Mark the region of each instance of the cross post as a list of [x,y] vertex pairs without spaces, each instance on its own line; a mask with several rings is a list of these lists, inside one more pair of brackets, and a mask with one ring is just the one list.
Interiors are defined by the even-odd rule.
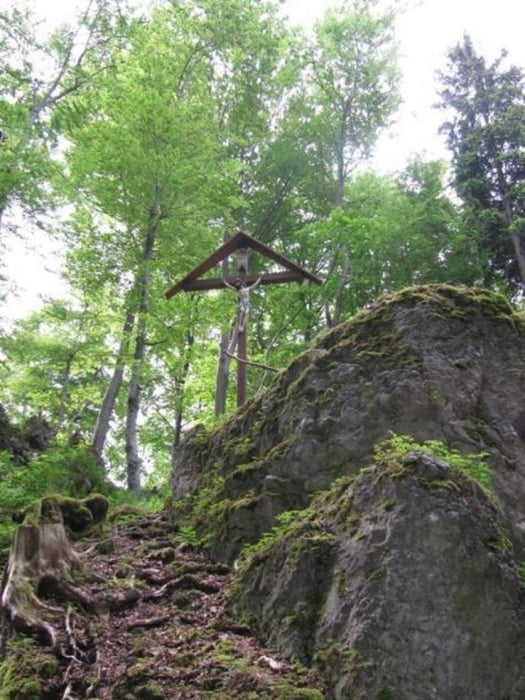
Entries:
[[[220,247],[198,266],[165,293],[165,297],[169,299],[180,292],[201,291],[228,288],[235,290],[238,294],[237,323],[237,394],[237,407],[242,406],[246,400],[247,386],[247,324],[249,309],[249,292],[254,286],[307,281],[322,285],[322,280],[244,232],[240,231]],[[269,272],[257,276],[249,274],[248,263],[249,249],[256,251],[286,269],[284,272]],[[237,278],[201,278],[205,273],[234,252],[238,254]]]

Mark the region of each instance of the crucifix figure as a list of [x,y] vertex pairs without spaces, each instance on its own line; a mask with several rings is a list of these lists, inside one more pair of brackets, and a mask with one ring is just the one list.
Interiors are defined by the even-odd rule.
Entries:
[[223,281],[226,287],[238,293],[238,306],[237,329],[239,331],[245,331],[250,305],[249,295],[250,291],[259,285],[262,279],[262,275],[260,275],[254,283],[250,285],[246,285],[246,282],[239,277],[234,284],[230,284],[227,280],[223,278]]
[[[232,356],[237,362],[237,406],[239,407],[246,401],[246,365],[255,365],[269,369],[273,369],[247,360],[247,334],[250,303],[249,292],[260,285],[265,285],[309,281],[319,285],[323,282],[314,275],[242,231],[240,231],[222,245],[205,260],[165,293],[167,300],[181,291],[190,292],[229,288],[238,294],[238,306],[236,327],[237,343],[237,356]],[[250,251],[256,251],[286,270],[278,272],[265,272],[257,276],[249,274],[248,258]],[[238,255],[236,278],[202,278],[204,274],[234,252]]]

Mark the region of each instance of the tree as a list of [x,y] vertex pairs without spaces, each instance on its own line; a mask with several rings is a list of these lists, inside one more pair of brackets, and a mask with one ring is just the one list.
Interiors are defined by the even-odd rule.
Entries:
[[458,213],[445,192],[445,168],[443,163],[417,161],[412,163],[397,177],[366,172],[356,174],[346,183],[344,204],[323,221],[313,223],[303,231],[303,236],[308,238],[311,254],[316,250],[318,259],[327,260],[330,251],[337,250],[340,257],[353,261],[343,288],[337,274],[327,277],[325,284],[317,293],[316,303],[330,303],[335,297],[338,305],[334,307],[339,318],[348,317],[383,294],[409,285],[443,282],[472,283],[480,273],[474,259],[465,260],[464,249],[465,244],[459,229]]
[[[396,51],[393,36],[394,13],[381,11],[376,0],[352,0],[344,3],[336,10],[327,10],[323,20],[315,26],[315,43],[309,57],[311,94],[315,106],[311,118],[318,135],[314,148],[319,151],[328,162],[335,179],[333,205],[339,208],[344,202],[346,181],[353,170],[364,160],[370,156],[379,133],[388,123],[399,102]],[[338,287],[334,291],[333,302],[325,305],[326,325],[331,326],[341,321],[342,298],[351,273],[352,260],[347,257],[347,246],[330,252],[325,276],[337,275]]]
[[319,105],[318,118],[325,141],[325,147],[332,157],[336,178],[335,206],[341,205],[344,195],[344,185],[349,174],[362,160],[369,157],[379,133],[388,123],[399,103],[396,52],[393,36],[394,15],[391,11],[383,12],[377,10],[377,0],[352,0],[342,3],[340,8],[327,11],[323,19],[315,28],[315,43],[310,58],[314,100]]
[[[100,323],[93,323],[96,314],[89,304],[67,303],[60,300],[47,303],[41,311],[35,312],[19,322],[1,341],[0,348],[3,356],[2,401],[13,415],[24,417],[37,413],[49,423],[54,434],[58,434],[63,443],[73,443],[82,437],[86,439],[93,428],[96,406],[100,399],[100,381],[109,350],[105,343],[105,332]],[[91,305],[95,306],[98,300],[92,300]]]
[[70,99],[95,80],[110,65],[113,49],[121,43],[124,25],[120,9],[121,0],[90,0],[79,16],[75,26],[61,26],[46,38],[41,38],[42,33],[32,13],[27,9],[16,7],[0,13],[0,115],[0,225],[5,211],[10,205],[17,204],[30,212],[44,212],[50,203],[50,180],[58,167],[55,153],[59,135],[65,123],[75,119],[75,105]]
[[[267,241],[268,230],[275,221],[268,213],[279,209],[286,193],[280,178],[272,182],[273,189],[264,183],[265,157],[279,134],[277,118],[289,87],[297,76],[290,68],[291,36],[280,17],[276,3],[237,0],[227,3],[215,0],[201,0],[195,4],[204,11],[204,20],[197,29],[202,37],[209,37],[209,59],[212,93],[215,98],[218,137],[223,145],[230,172],[236,179],[237,198],[224,220],[224,241],[230,230],[245,229]],[[230,357],[224,352],[235,343],[234,328],[230,318],[222,325],[219,358],[216,375],[215,404],[216,416],[225,413],[228,396]],[[229,274],[226,260],[221,274]],[[261,190],[264,202],[261,206]]]
[[[91,213],[82,215],[93,222],[76,259],[80,266],[94,257],[85,247],[100,248],[99,256],[104,268],[114,267],[106,283],[112,285],[115,299],[121,302],[122,333],[115,359],[115,369],[100,414],[95,437],[97,450],[102,448],[114,400],[121,385],[125,362],[128,367],[126,426],[125,434],[128,487],[139,491],[142,470],[138,431],[142,391],[149,371],[148,352],[153,362],[155,338],[150,336],[152,299],[160,297],[168,285],[167,277],[183,270],[185,262],[195,260],[199,249],[208,240],[215,242],[215,229],[206,225],[228,208],[228,194],[217,159],[219,148],[216,137],[205,44],[195,31],[192,18],[183,7],[156,11],[150,21],[135,24],[130,34],[128,50],[120,55],[113,69],[104,75],[92,100],[91,117],[67,134],[73,145],[68,155],[71,172],[70,185],[81,193],[84,201],[76,203],[79,209],[89,206]],[[131,350],[125,358],[128,341]]]
[[465,36],[462,42],[449,52],[448,72],[442,74],[441,107],[450,113],[450,118],[441,126],[452,154],[455,188],[464,205],[465,217],[479,237],[479,244],[487,253],[487,264],[484,276],[485,283],[503,281],[514,291],[525,286],[525,122],[525,81],[523,71],[515,66],[504,67],[505,51],[494,62],[489,63],[476,52],[469,36]]

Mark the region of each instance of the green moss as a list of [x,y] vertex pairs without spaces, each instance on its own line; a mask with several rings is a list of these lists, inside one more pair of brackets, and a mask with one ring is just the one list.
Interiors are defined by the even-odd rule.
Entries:
[[491,470],[486,461],[487,453],[464,454],[448,447],[440,441],[430,440],[420,444],[410,437],[392,434],[390,438],[376,445],[374,453],[378,480],[385,477],[400,478],[414,473],[414,462],[405,458],[412,452],[425,452],[447,463],[451,470],[451,475],[449,479],[430,481],[421,478],[421,484],[443,488],[461,490],[461,483],[453,479],[455,472],[475,481],[489,494],[493,491]]
[[136,520],[145,516],[146,513],[143,508],[130,504],[124,504],[111,508],[107,520],[113,523],[122,522],[128,522]]
[[105,538],[98,543],[96,549],[98,553],[103,555],[108,554],[114,551],[114,543],[112,538]]
[[373,569],[375,570],[370,570],[365,574],[365,578],[369,581],[375,581],[380,579],[384,577],[385,573],[386,572],[382,569]]
[[95,494],[82,499],[77,499],[57,494],[49,494],[29,505],[22,514],[22,521],[24,525],[34,526],[42,524],[63,522],[73,533],[84,533],[90,530],[93,525],[102,523],[105,519],[108,508],[108,500],[100,494]]
[[54,678],[59,668],[59,661],[51,651],[41,647],[33,638],[22,637],[11,640],[7,643],[4,657],[0,665],[0,699],[5,700],[31,700],[42,697],[42,686],[39,679]]
[[498,536],[488,540],[487,545],[489,549],[496,552],[501,551],[505,551],[512,552],[513,549],[512,544],[507,535],[503,532],[499,532]]
[[339,571],[336,576],[336,590],[338,595],[342,597],[346,594],[347,584],[345,571]]
[[285,511],[278,515],[276,524],[268,531],[262,535],[258,541],[245,547],[241,554],[240,561],[241,565],[248,563],[255,557],[261,562],[261,557],[265,557],[281,538],[292,536],[301,530],[312,531],[312,525],[308,522],[314,511],[307,509],[300,511],[295,510]]
[[397,501],[393,498],[386,498],[381,505],[382,509],[386,512],[387,512],[393,509]]
[[449,479],[440,479],[430,480],[420,479],[419,482],[423,485],[427,486],[432,489],[436,488],[451,491],[461,491],[461,486],[453,480]]
[[320,690],[311,688],[290,688],[286,686],[277,686],[276,688],[279,692],[279,700],[322,700],[326,697]]
[[[63,522],[72,532],[78,533],[86,531],[94,522],[93,513],[83,502],[87,499],[81,500],[57,494],[50,494],[34,502],[24,512],[23,524],[33,526],[42,524]],[[97,496],[91,503],[98,517],[102,520],[105,516],[101,514],[94,504],[98,503],[97,498],[107,500],[102,496]]]
[[91,512],[93,524],[98,524],[104,522],[106,519],[109,508],[109,501],[103,494],[95,493],[81,499],[80,503]]
[[521,584],[525,587],[525,561],[523,561],[517,564],[516,565],[516,571],[520,580]]

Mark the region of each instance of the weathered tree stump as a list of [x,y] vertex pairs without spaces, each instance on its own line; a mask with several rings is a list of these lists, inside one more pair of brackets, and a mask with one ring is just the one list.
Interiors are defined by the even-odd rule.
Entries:
[[[82,569],[80,559],[69,542],[64,523],[73,513],[77,523],[79,514],[92,512],[85,506],[89,503],[49,495],[26,511],[23,522],[14,533],[7,565],[4,575],[0,600],[0,605],[13,629],[18,632],[34,634],[58,650],[59,644],[58,629],[67,627],[64,608],[45,601],[50,598],[57,602],[70,601],[81,605],[90,612],[96,607],[92,598],[72,582],[72,572]],[[95,520],[92,515],[85,520],[84,527]],[[102,498],[97,497],[96,503],[100,512]],[[99,513],[99,521],[106,515]]]

